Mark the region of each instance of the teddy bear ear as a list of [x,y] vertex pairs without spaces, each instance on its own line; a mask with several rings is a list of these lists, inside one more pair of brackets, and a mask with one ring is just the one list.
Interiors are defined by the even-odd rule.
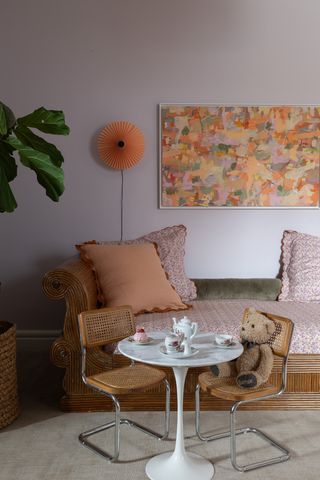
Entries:
[[275,324],[273,321],[268,319],[266,322],[266,327],[267,331],[270,336],[274,333],[276,329]]
[[254,307],[249,307],[247,310],[249,314],[254,314],[256,311]]

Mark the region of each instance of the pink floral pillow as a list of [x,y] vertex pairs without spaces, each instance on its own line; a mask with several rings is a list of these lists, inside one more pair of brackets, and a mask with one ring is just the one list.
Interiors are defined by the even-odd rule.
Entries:
[[[155,243],[157,244],[159,256],[163,267],[168,277],[169,281],[183,301],[189,301],[195,299],[197,295],[196,286],[186,275],[184,267],[185,244],[186,238],[186,227],[183,225],[175,225],[158,230],[145,235],[134,240],[129,240],[122,243],[126,244]],[[111,243],[121,243],[119,242],[99,242],[104,244]]]
[[294,231],[285,231],[282,240],[282,285],[281,292],[279,296],[279,301],[320,302],[320,238],[318,237]]

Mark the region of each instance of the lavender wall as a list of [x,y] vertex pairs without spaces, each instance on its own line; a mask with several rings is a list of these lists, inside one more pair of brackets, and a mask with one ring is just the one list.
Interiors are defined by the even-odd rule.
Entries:
[[130,238],[164,226],[183,222],[187,227],[186,268],[189,275],[195,277],[271,277],[277,275],[282,231],[289,228],[320,235],[319,210],[210,210],[204,211],[158,210],[157,205],[158,167],[157,140],[158,136],[157,105],[162,102],[320,104],[319,89],[320,65],[318,61],[320,4],[318,0],[270,0],[263,2],[252,0],[89,0],[17,0],[13,2],[1,2],[1,100],[10,105],[19,117],[39,106],[64,110],[72,132],[69,137],[55,139],[65,155],[66,191],[58,204],[51,203],[35,180],[33,174],[22,167],[13,185],[19,208],[12,214],[0,214],[1,273],[2,289],[0,300],[0,318],[16,322],[19,329],[53,329],[62,327],[63,304],[47,300],[40,291],[43,273],[74,253],[73,244],[90,239],[117,239],[120,234],[120,173],[105,168],[98,160],[95,148],[97,133],[109,121],[124,119],[136,123],[144,132],[146,143],[145,159],[135,168],[125,173],[125,237]]

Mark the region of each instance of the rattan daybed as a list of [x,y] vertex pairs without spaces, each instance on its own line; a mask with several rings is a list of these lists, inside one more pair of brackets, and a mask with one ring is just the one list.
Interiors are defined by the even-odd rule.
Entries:
[[[320,331],[318,327],[320,318],[320,304],[270,301],[253,299],[211,299],[210,290],[200,281],[198,285],[200,299],[192,302],[193,308],[187,311],[189,318],[198,322],[201,330],[214,331],[226,331],[236,335],[244,309],[250,305],[263,311],[291,318],[296,325],[288,367],[288,382],[286,392],[279,398],[250,405],[250,409],[320,409]],[[47,296],[53,299],[66,299],[66,312],[62,336],[53,343],[51,351],[52,362],[57,366],[66,369],[63,385],[65,394],[61,399],[60,405],[63,410],[70,411],[107,410],[111,408],[111,403],[101,395],[94,393],[83,384],[80,364],[81,360],[77,316],[80,312],[96,308],[97,300],[96,285],[91,269],[78,258],[74,257],[45,275],[42,285]],[[159,395],[159,389],[144,393],[125,395],[121,399],[122,410],[158,410],[164,408],[164,395]],[[119,366],[127,364],[128,360],[118,354],[109,353],[97,347],[88,353],[88,375],[104,369],[108,365]],[[180,315],[167,312],[140,315],[136,319],[137,324],[146,326],[148,331],[167,328],[171,325],[171,317]],[[194,410],[194,391],[200,369],[193,369],[188,372],[185,391],[185,408]],[[202,395],[202,409],[213,410],[228,409],[229,403],[213,397]],[[272,381],[280,381],[280,362],[276,358]],[[175,397],[173,388],[172,408],[175,408]],[[170,380],[172,374],[169,368],[167,373]]]

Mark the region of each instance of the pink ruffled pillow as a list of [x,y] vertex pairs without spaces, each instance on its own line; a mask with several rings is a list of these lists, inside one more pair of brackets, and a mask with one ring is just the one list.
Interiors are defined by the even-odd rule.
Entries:
[[282,240],[282,285],[281,292],[279,296],[279,301],[320,302],[320,238],[315,236],[294,231],[285,231]]
[[[183,301],[187,301],[194,300],[197,296],[196,286],[186,275],[184,267],[185,244],[186,238],[186,227],[183,225],[175,225],[155,231],[133,240],[125,241],[121,243],[128,244],[156,243],[158,248],[158,253],[163,267],[168,276],[169,281]],[[102,244],[119,243],[121,242],[98,242]]]

